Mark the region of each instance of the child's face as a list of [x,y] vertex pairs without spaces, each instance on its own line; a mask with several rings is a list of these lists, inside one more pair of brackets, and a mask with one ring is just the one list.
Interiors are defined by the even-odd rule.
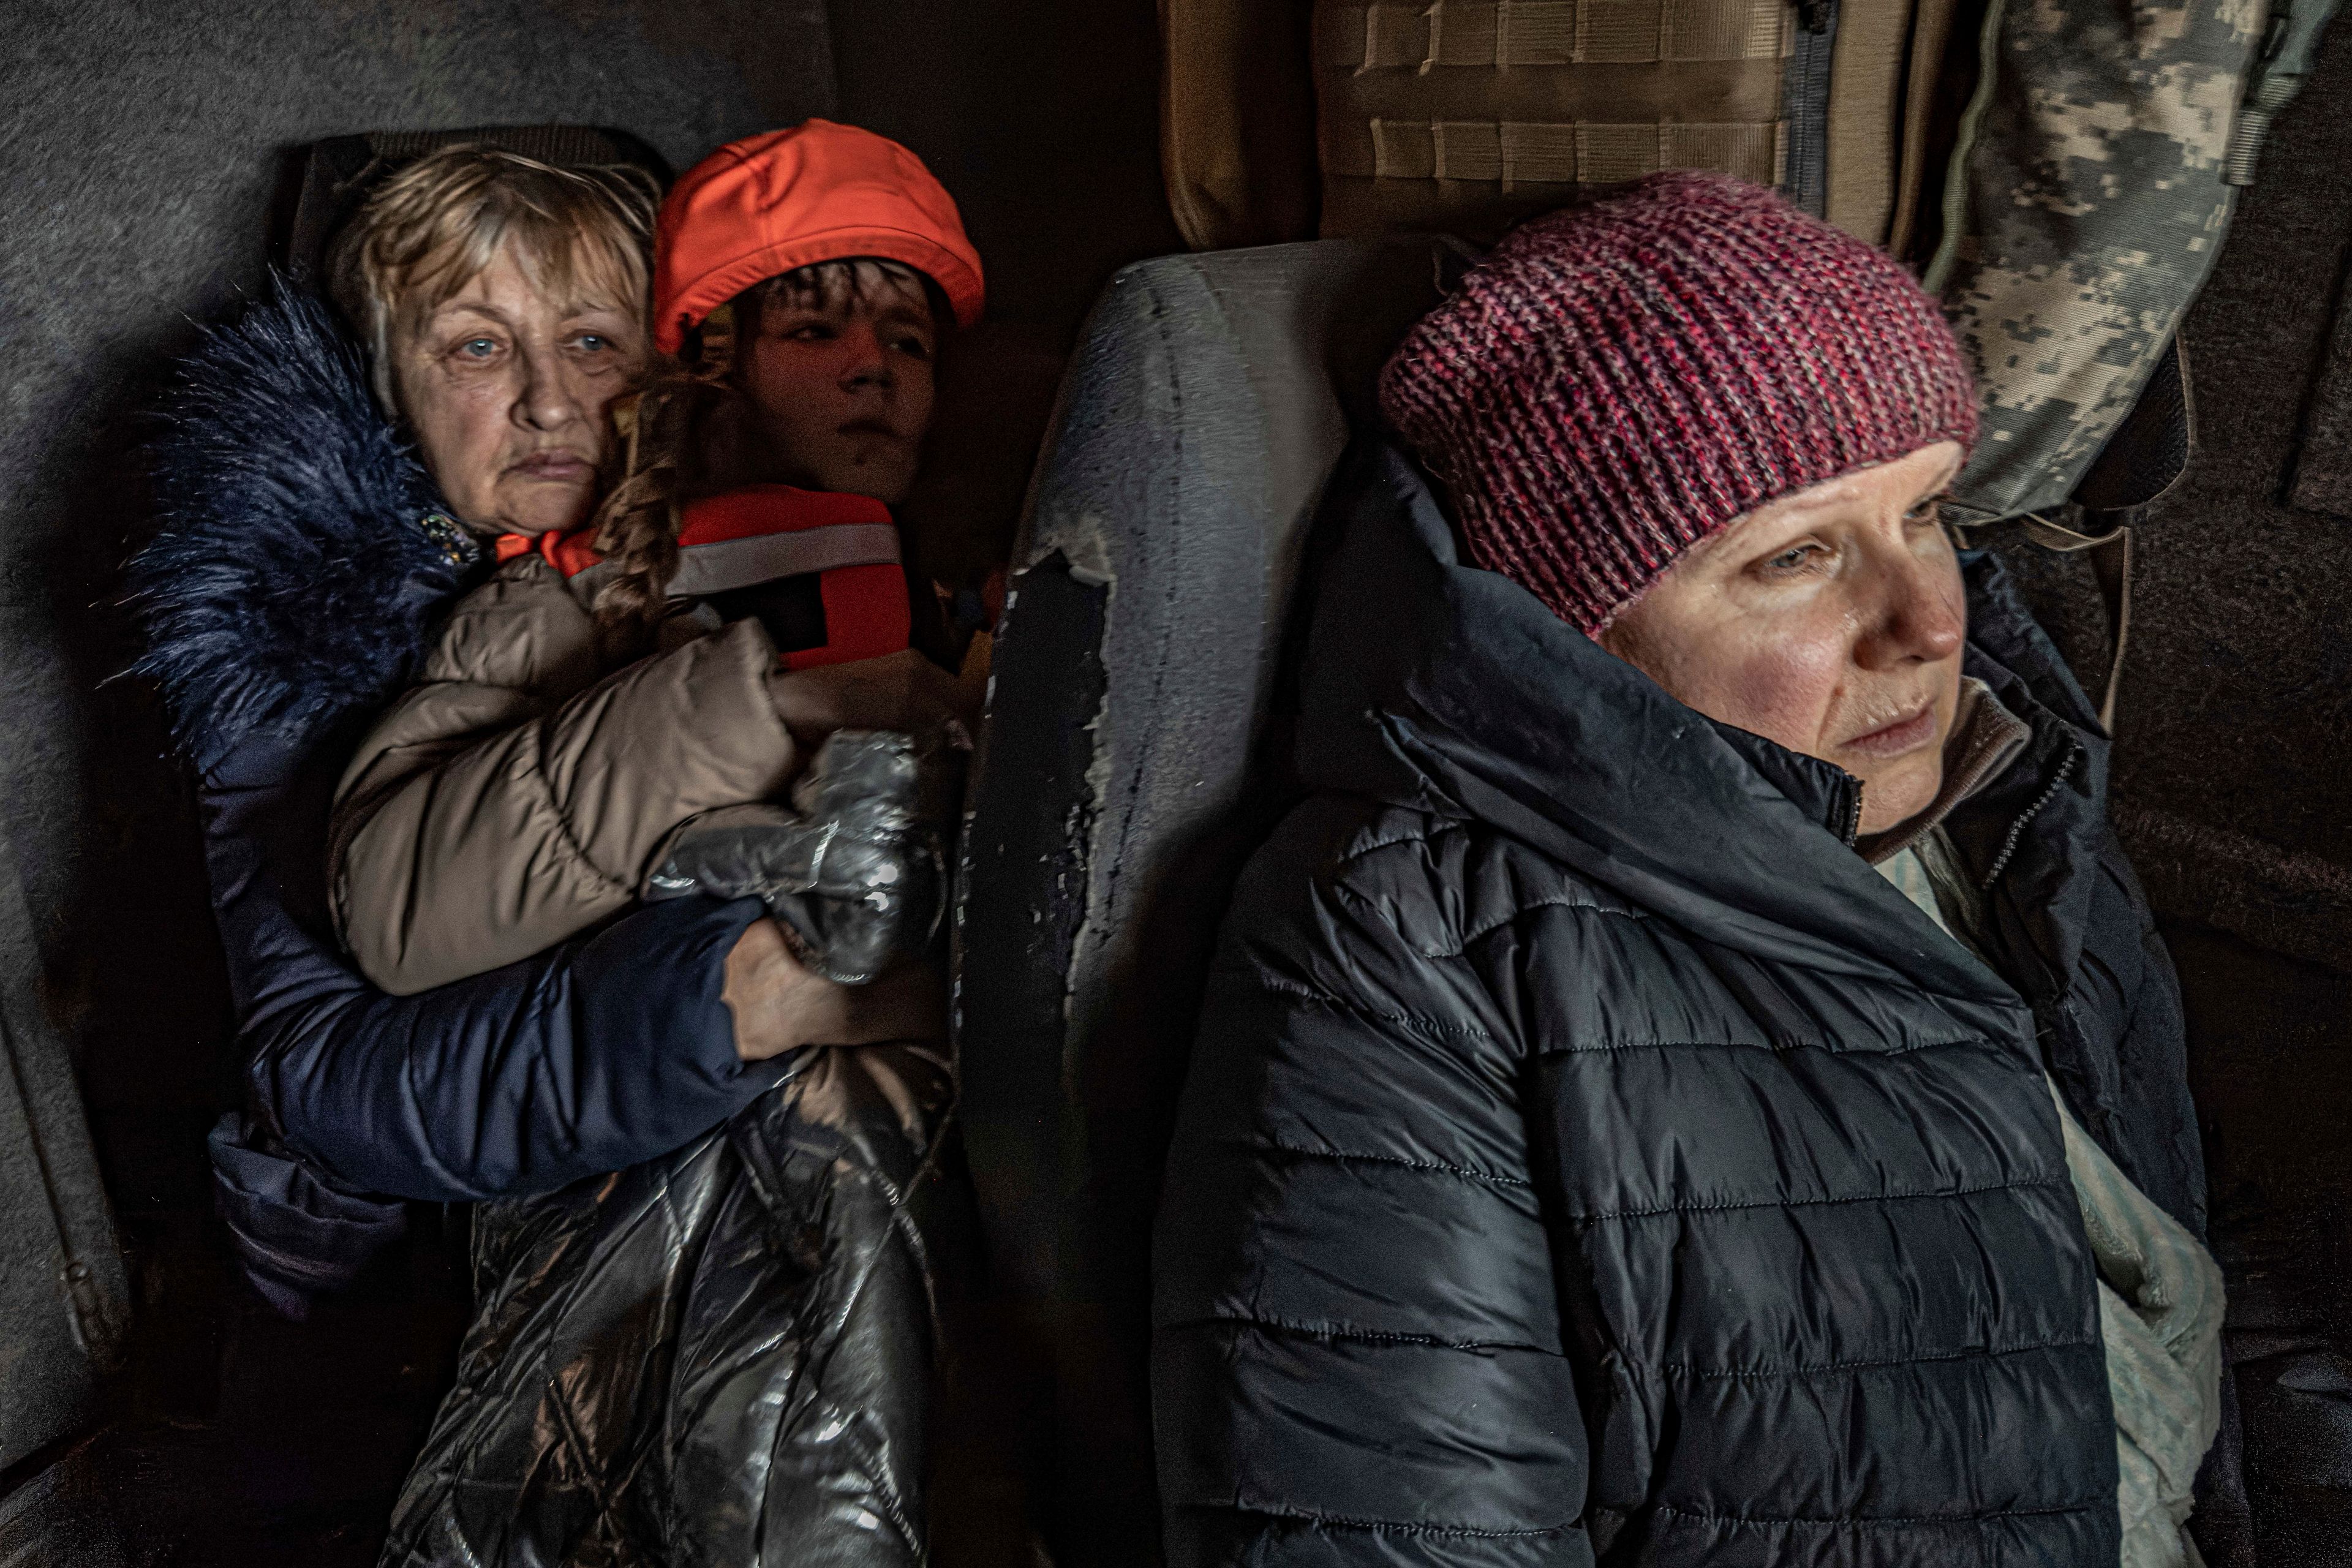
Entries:
[[756,322],[742,322],[745,342],[739,351],[740,385],[752,406],[769,461],[805,488],[867,496],[893,505],[904,499],[917,473],[920,446],[932,416],[937,331],[929,304],[919,285],[886,286],[838,292],[833,300],[770,298]]

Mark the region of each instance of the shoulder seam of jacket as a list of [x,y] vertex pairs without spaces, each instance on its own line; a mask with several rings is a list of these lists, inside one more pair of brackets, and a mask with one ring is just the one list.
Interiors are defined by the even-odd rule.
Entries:
[[1331,863],[1334,868],[1349,866],[1378,851],[1402,845],[1424,845],[1443,835],[1467,832],[1469,824],[1455,819],[1430,818],[1430,825],[1425,831],[1402,833],[1350,847],[1334,858]]
[[1862,1516],[1840,1518],[1797,1516],[1743,1515],[1696,1511],[1665,1503],[1652,1504],[1651,1511],[1706,1523],[1749,1528],[1780,1528],[1792,1525],[1840,1530],[1924,1526],[1969,1527],[1998,1520],[2059,1516],[2081,1512],[2105,1505],[2112,1510],[2115,1501],[2111,1496],[2035,1508],[2008,1509],[1962,1514],[1906,1516]]
[[1573,1224],[1598,1224],[1672,1215],[1835,1206],[1873,1203],[1911,1202],[2058,1186],[2072,1187],[2070,1179],[2063,1169],[2054,1175],[2048,1174],[2024,1179],[1939,1189],[1874,1193],[1811,1198],[1780,1197],[1749,1201],[1668,1205],[1657,1207],[1591,1213],[1569,1213],[1562,1217]]
[[[1822,1373],[1875,1369],[1976,1360],[1990,1360],[2048,1351],[2093,1347],[2101,1342],[2096,1336],[2074,1336],[2036,1341],[2018,1344],[1962,1347],[1948,1351],[1762,1368],[1711,1368],[1686,1363],[1650,1363],[1647,1370],[1685,1374],[1709,1380],[1758,1381],[1810,1375]],[[1625,1362],[1627,1369],[1637,1373],[1645,1369],[1643,1363]]]
[[1361,1162],[1386,1163],[1418,1171],[1450,1174],[1483,1184],[1525,1189],[1534,1185],[1531,1181],[1442,1162],[1415,1160],[1398,1155],[1331,1149],[1315,1149],[1289,1143],[1277,1139],[1260,1140],[1223,1140],[1226,1146],[1250,1150],[1268,1150],[1305,1158],[1328,1160],[1335,1163]]
[[1260,973],[1255,978],[1261,990],[1391,1023],[1412,1026],[1440,1034],[1471,1036],[1488,1040],[1497,1039],[1493,1034],[1470,1024],[1450,1023],[1412,1014],[1382,1011],[1363,1003],[1352,1001],[1328,991]]
[[1562,1349],[1514,1340],[1451,1340],[1433,1335],[1376,1330],[1346,1323],[1320,1324],[1276,1317],[1217,1312],[1156,1324],[1161,1330],[1228,1326],[1273,1330],[1297,1336],[1381,1344],[1400,1344],[1471,1352],[1513,1351],[1565,1360],[1567,1352]]
[[637,886],[611,874],[590,855],[577,837],[568,811],[557,795],[550,764],[551,740],[550,720],[561,710],[560,706],[526,721],[536,730],[531,743],[532,762],[528,771],[547,809],[551,813],[561,844],[578,863],[604,885],[634,899],[639,891]]
[[[551,597],[559,595],[578,610],[591,629],[587,648],[593,649],[593,616],[572,594],[568,581],[535,550],[499,563],[490,576],[457,601],[426,654],[427,662],[437,657],[446,646],[451,630],[470,615],[483,614],[474,606],[484,590],[495,587],[548,593]],[[504,688],[540,700],[542,712],[552,712],[567,699],[597,684],[595,679],[560,697],[551,697],[544,679],[549,672],[545,668],[536,668],[532,681],[519,687]],[[413,690],[434,685],[490,685],[470,674],[460,677],[422,678]],[[552,582],[541,582],[541,575],[551,578]]]
[[1591,1044],[1566,1044],[1538,1046],[1534,1053],[1538,1058],[1568,1055],[1601,1054],[1643,1050],[1704,1049],[1747,1049],[1787,1053],[1809,1049],[1845,1057],[1899,1057],[1927,1050],[1969,1046],[2003,1047],[2005,1043],[1993,1037],[1979,1034],[1890,1047],[1882,1050],[1845,1048],[1822,1040],[1788,1038],[1766,1040],[1633,1040]]
[[1427,1535],[1484,1540],[1533,1540],[1582,1531],[1581,1518],[1553,1525],[1505,1529],[1451,1523],[1374,1520],[1300,1509],[1236,1501],[1209,1503],[1177,1503],[1172,1506],[1191,1511],[1239,1513],[1390,1534]]
[[1611,907],[1593,899],[1562,895],[1532,900],[1518,905],[1504,914],[1463,932],[1455,948],[1425,950],[1425,956],[1433,958],[1464,957],[1469,946],[1526,916],[1542,909],[1559,908],[1587,910],[1600,915],[1643,922],[1652,918],[1639,910]]
[[[1536,910],[1553,907],[1589,910],[1599,914],[1641,921],[1651,918],[1641,910],[1613,907],[1591,896],[1562,895],[1542,897],[1515,905],[1509,910],[1462,933],[1453,947],[1431,947],[1415,944],[1415,951],[1427,959],[1463,957],[1468,946]],[[1403,835],[1360,847],[1333,861],[1334,869],[1349,866],[1375,851],[1403,844],[1424,844],[1442,833],[1467,831],[1467,824],[1443,822],[1428,835]],[[1377,913],[1376,901],[1347,881],[1336,879],[1330,884],[1333,895]],[[1396,931],[1395,922],[1381,916],[1382,923]]]

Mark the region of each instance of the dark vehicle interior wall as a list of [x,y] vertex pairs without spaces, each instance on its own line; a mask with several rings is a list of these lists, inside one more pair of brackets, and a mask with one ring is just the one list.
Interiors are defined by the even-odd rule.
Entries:
[[[123,553],[151,528],[135,453],[166,362],[261,282],[270,241],[290,213],[296,152],[320,138],[357,132],[565,122],[625,130],[681,170],[720,142],[820,113],[869,125],[912,146],[948,183],[989,263],[992,316],[1066,338],[1117,264],[1181,246],[1159,188],[1154,26],[1150,0],[1050,5],[1003,0],[188,0],[79,4],[19,0],[0,21],[0,1562],[87,1564],[372,1563],[393,1491],[437,1394],[466,1300],[451,1247],[417,1247],[374,1301],[288,1325],[240,1307],[213,1239],[203,1132],[234,1092],[226,1010],[193,816],[151,692],[111,677],[131,656],[126,623],[112,606]],[[100,1266],[75,1289],[58,1278],[59,1229]]]
[[[629,131],[680,168],[719,141],[819,112],[872,126],[917,150],[955,193],[990,268],[992,314],[1066,337],[1117,265],[1181,247],[1160,186],[1152,0],[12,0],[0,22],[0,1564],[365,1563],[440,1382],[467,1299],[448,1247],[421,1244],[373,1297],[291,1325],[240,1305],[210,1237],[203,1131],[233,1090],[226,1012],[194,821],[150,691],[110,678],[130,657],[115,570],[149,522],[134,451],[165,360],[258,282],[294,149],[346,132],[566,121]],[[2352,1514],[2352,521],[2324,504],[2352,405],[2352,28],[2336,27],[2303,96],[2281,119],[2184,340],[2195,379],[2200,443],[2187,479],[2146,521],[2116,763],[2116,814],[2182,975],[2211,1178],[2213,1239],[2227,1273],[2250,1510],[2236,1568],[2342,1563]],[[2085,681],[2105,669],[2105,615],[2086,565],[2005,544]],[[58,1279],[60,1246],[91,1248],[82,1278]]]
[[[2180,333],[2194,380],[2198,447],[2182,482],[2152,510],[2118,721],[2114,781],[2116,824],[2158,912],[2187,1001],[2190,1069],[2209,1160],[2211,1237],[2230,1289],[2226,1347],[2236,1373],[2255,1557],[2264,1568],[2343,1563],[2352,1552],[2352,516],[2320,503],[2347,412],[2352,350],[2352,28],[2333,27],[2305,95],[2281,119],[2254,187],[2246,192],[2215,272]],[[2044,611],[2080,672],[2104,669],[2103,618],[2086,579],[2045,573]]]

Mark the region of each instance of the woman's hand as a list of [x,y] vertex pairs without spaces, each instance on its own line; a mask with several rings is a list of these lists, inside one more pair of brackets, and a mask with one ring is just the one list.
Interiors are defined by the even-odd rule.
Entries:
[[881,730],[912,731],[949,720],[961,724],[968,735],[977,726],[978,695],[916,650],[908,649],[882,657],[793,671],[779,668],[770,677],[769,690],[781,718],[796,741],[812,746],[839,730]]
[[887,1041],[938,1039],[945,1033],[945,986],[929,965],[908,963],[865,986],[844,986],[807,969],[792,955],[782,931],[772,919],[761,918],[747,929],[725,960],[722,998],[733,1016],[738,1056],[746,1062],[763,1060],[803,1046],[865,1045]]

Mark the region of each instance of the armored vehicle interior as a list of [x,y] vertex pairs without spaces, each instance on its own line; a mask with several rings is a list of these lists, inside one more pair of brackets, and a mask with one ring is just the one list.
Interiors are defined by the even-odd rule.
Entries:
[[[157,526],[140,458],[171,360],[281,268],[310,269],[373,170],[446,140],[488,137],[557,161],[624,158],[669,176],[724,141],[818,115],[875,129],[914,149],[953,193],[989,270],[990,307],[938,439],[974,549],[1008,560],[1012,590],[966,826],[956,930],[962,1136],[977,1195],[992,1359],[974,1371],[992,1420],[950,1439],[1001,1449],[999,1525],[933,1542],[940,1563],[1150,1564],[1159,1555],[1143,1368],[1150,1219],[1210,943],[1239,863],[1288,802],[1281,753],[1295,592],[1313,562],[1316,507],[1391,345],[1505,224],[1642,167],[1464,151],[1465,129],[1509,132],[1538,110],[1387,106],[1461,48],[1508,64],[1497,14],[1535,36],[1576,7],[1190,0],[189,0],[174,5],[17,5],[3,36],[0,469],[8,698],[0,713],[0,1565],[364,1565],[452,1369],[471,1302],[463,1208],[418,1207],[407,1242],[363,1285],[289,1319],[243,1286],[215,1212],[205,1134],[240,1093],[239,1063],[191,790],[121,604],[121,563]],[[2007,559],[2086,690],[2112,701],[2112,808],[2182,980],[2235,1391],[2221,1442],[2244,1483],[2207,1499],[2209,1562],[2284,1568],[2352,1561],[2352,32],[2300,0],[2247,44],[2241,88],[2298,18],[2310,68],[2215,212],[2210,253],[2054,498],[1969,531]],[[1688,161],[1776,180],[1818,212],[1928,269],[1962,208],[1948,190],[1952,127],[1979,88],[1984,0],[1742,4],[1616,7],[1764,17],[1771,45],[1722,77],[1713,140],[1664,135],[1670,115],[1645,108],[1649,167]],[[1605,121],[1582,95],[1654,89],[1597,75],[1559,88],[1553,119]],[[1807,71],[1833,107],[1826,122],[1791,107]]]

